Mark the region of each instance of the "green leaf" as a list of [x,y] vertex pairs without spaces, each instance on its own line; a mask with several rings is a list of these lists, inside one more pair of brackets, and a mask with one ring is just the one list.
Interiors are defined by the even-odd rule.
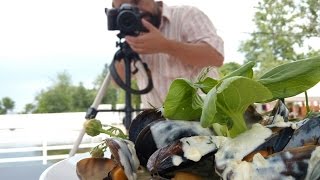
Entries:
[[194,93],[192,99],[193,103],[192,101],[192,108],[195,109],[202,109],[203,105],[203,100],[199,94],[198,93]]
[[208,77],[207,77],[201,81],[198,82],[194,84],[194,85],[202,90],[202,92],[204,92],[206,94],[214,87],[218,84],[219,81],[216,80],[212,78]]
[[222,80],[230,77],[237,76],[241,76],[251,78],[253,77],[253,69],[251,69],[255,66],[255,62],[251,61],[243,65],[238,69],[228,74],[220,80]]
[[197,94],[197,88],[189,81],[185,79],[177,79],[172,82],[164,103],[164,116],[167,118],[172,119],[189,120],[193,120],[200,119],[202,108],[202,101],[201,97]]
[[273,96],[273,97],[267,101],[271,101],[277,99],[289,97],[294,96],[303,92],[309,89],[315,85],[320,81],[320,56],[302,60],[284,64],[276,67],[266,73],[260,77],[258,81],[270,90]]
[[[230,131],[230,135],[233,137],[243,132],[247,129],[243,115],[247,107],[251,104],[257,102],[266,100],[272,98],[271,92],[265,87],[261,84],[249,78],[245,77],[238,76],[234,76],[226,79],[220,83],[208,93],[204,101],[203,109],[201,117],[201,123],[203,127],[208,127],[214,123],[218,123],[222,125],[229,124],[233,125]],[[233,122],[225,122],[226,119]]]
[[223,125],[216,123],[215,122],[212,126],[215,133],[219,136],[221,136],[230,137],[230,134],[227,126],[225,125]]

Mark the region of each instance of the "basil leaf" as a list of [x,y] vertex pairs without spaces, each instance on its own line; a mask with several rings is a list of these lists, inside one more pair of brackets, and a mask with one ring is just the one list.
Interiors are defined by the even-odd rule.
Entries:
[[251,78],[253,77],[253,69],[251,69],[255,66],[255,62],[251,61],[247,63],[241,66],[241,67],[234,71],[228,74],[220,80],[222,80],[230,77],[237,76],[241,76]]
[[230,134],[228,129],[226,125],[223,125],[216,123],[215,122],[212,126],[215,133],[219,136],[230,137]]
[[192,99],[193,103],[192,101],[192,108],[195,109],[202,109],[203,105],[203,100],[199,94],[198,93],[194,93]]
[[[236,76],[225,79],[221,82],[208,93],[204,101],[203,109],[201,117],[201,125],[204,127],[208,127],[214,123],[218,123],[222,125],[229,124],[233,125],[229,133],[233,137],[243,132],[247,129],[243,115],[248,106],[253,103],[266,100],[272,98],[272,94],[268,89],[258,82],[246,77]],[[233,122],[225,122],[226,119]],[[229,118],[219,118],[221,117],[227,117]]]
[[174,120],[174,119],[187,120],[193,120],[200,119],[202,108],[202,101],[201,97],[197,94],[197,89],[193,84],[193,83],[185,79],[177,79],[172,82],[164,103],[164,117]]
[[194,84],[197,87],[201,89],[203,93],[207,94],[213,87],[217,85],[219,81],[216,80],[212,78],[208,77],[207,77],[201,81],[198,82]]
[[273,98],[267,101],[271,101],[277,99],[289,97],[294,96],[303,92],[309,89],[315,85],[320,81],[320,56],[302,60],[284,64],[276,67],[266,73],[259,78],[258,81],[269,89],[273,95]]

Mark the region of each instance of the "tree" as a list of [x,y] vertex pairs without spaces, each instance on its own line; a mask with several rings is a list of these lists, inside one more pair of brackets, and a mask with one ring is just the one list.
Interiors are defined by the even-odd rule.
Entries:
[[36,110],[34,111],[37,113],[48,113],[65,112],[72,111],[72,97],[70,96],[72,88],[71,87],[71,79],[70,75],[65,72],[63,72],[58,74],[56,83],[55,81],[53,85],[46,90],[42,90],[40,94],[36,96],[37,106]]
[[320,37],[320,29],[319,25],[320,21],[320,0],[260,0],[258,3],[257,10],[253,20],[256,26],[256,30],[251,33],[251,37],[240,45],[239,50],[244,53],[247,61],[257,61],[258,69],[263,72],[277,65],[288,62],[304,58],[311,55],[320,55],[320,50],[313,50],[310,46],[307,50],[301,51],[305,46],[305,41],[313,37]]
[[[111,82],[107,88],[106,93],[102,101],[102,103],[109,104],[111,104],[114,110],[116,103],[123,104],[125,103],[125,92],[123,89],[119,88],[117,84],[114,83],[116,82],[111,81]],[[109,67],[107,63],[104,68],[103,71],[97,78],[94,83],[96,88],[100,87],[109,70]],[[138,95],[132,94],[132,103],[133,107],[138,108],[140,108],[141,100],[141,99],[140,95]],[[134,89],[138,89],[138,87],[135,80],[133,78],[131,82],[133,90]]]
[[[106,65],[103,71],[97,78],[94,83],[94,89],[88,89],[84,87],[83,83],[80,82],[78,86],[72,85],[71,76],[66,72],[58,73],[57,78],[53,82],[52,86],[48,87],[47,89],[43,90],[37,95],[35,99],[36,101],[35,105],[31,104],[26,104],[24,113],[46,113],[69,112],[82,112],[87,110],[91,105],[97,95],[97,92],[106,76],[108,72],[108,65]],[[118,88],[114,83],[110,83],[103,98],[101,103],[112,104],[112,108],[114,109],[117,103],[121,102],[121,98],[119,98],[119,94],[121,94],[122,89]],[[133,102],[140,105],[140,96],[133,96]]]
[[83,85],[84,84],[80,82],[78,86],[73,87],[69,87],[71,88],[70,93],[71,91],[71,110],[75,112],[82,112],[87,110],[91,105],[94,99],[94,97],[93,90],[89,90],[84,87]]
[[[110,104],[112,105],[112,109],[114,109],[116,108],[116,104],[119,103],[118,100],[118,95],[120,90],[117,86],[113,81],[111,81],[108,86],[107,88],[104,96],[101,103],[106,104]],[[108,64],[105,64],[105,66],[102,72],[96,79],[94,83],[96,91],[97,90],[101,87],[101,86],[106,76],[109,71],[109,67]]]
[[6,114],[9,112],[7,111],[12,111],[14,109],[15,103],[11,98],[7,97],[3,97],[1,101],[0,102],[0,114]]
[[35,111],[36,107],[34,104],[30,103],[29,103],[25,105],[24,110],[24,111],[20,113],[24,114],[33,113]]

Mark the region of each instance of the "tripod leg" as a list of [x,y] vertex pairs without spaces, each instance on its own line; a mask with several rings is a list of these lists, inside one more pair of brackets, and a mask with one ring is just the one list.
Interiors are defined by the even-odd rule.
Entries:
[[[110,83],[111,79],[111,76],[109,72],[108,72],[99,90],[97,95],[94,100],[93,104],[91,106],[86,115],[86,120],[88,120],[92,118],[95,118],[96,114],[96,111],[104,96],[106,92],[107,87]],[[69,157],[71,157],[75,155],[83,138],[83,137],[85,134],[85,128],[83,127],[79,134],[77,139],[72,148],[69,154]],[[91,114],[92,113],[94,114]]]

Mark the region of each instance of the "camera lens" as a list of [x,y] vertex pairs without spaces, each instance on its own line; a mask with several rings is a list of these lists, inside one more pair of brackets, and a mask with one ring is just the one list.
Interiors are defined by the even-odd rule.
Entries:
[[133,33],[137,31],[139,26],[138,26],[140,22],[139,17],[135,16],[137,15],[132,12],[133,11],[128,11],[124,10],[119,14],[117,19],[119,30],[126,33]]

